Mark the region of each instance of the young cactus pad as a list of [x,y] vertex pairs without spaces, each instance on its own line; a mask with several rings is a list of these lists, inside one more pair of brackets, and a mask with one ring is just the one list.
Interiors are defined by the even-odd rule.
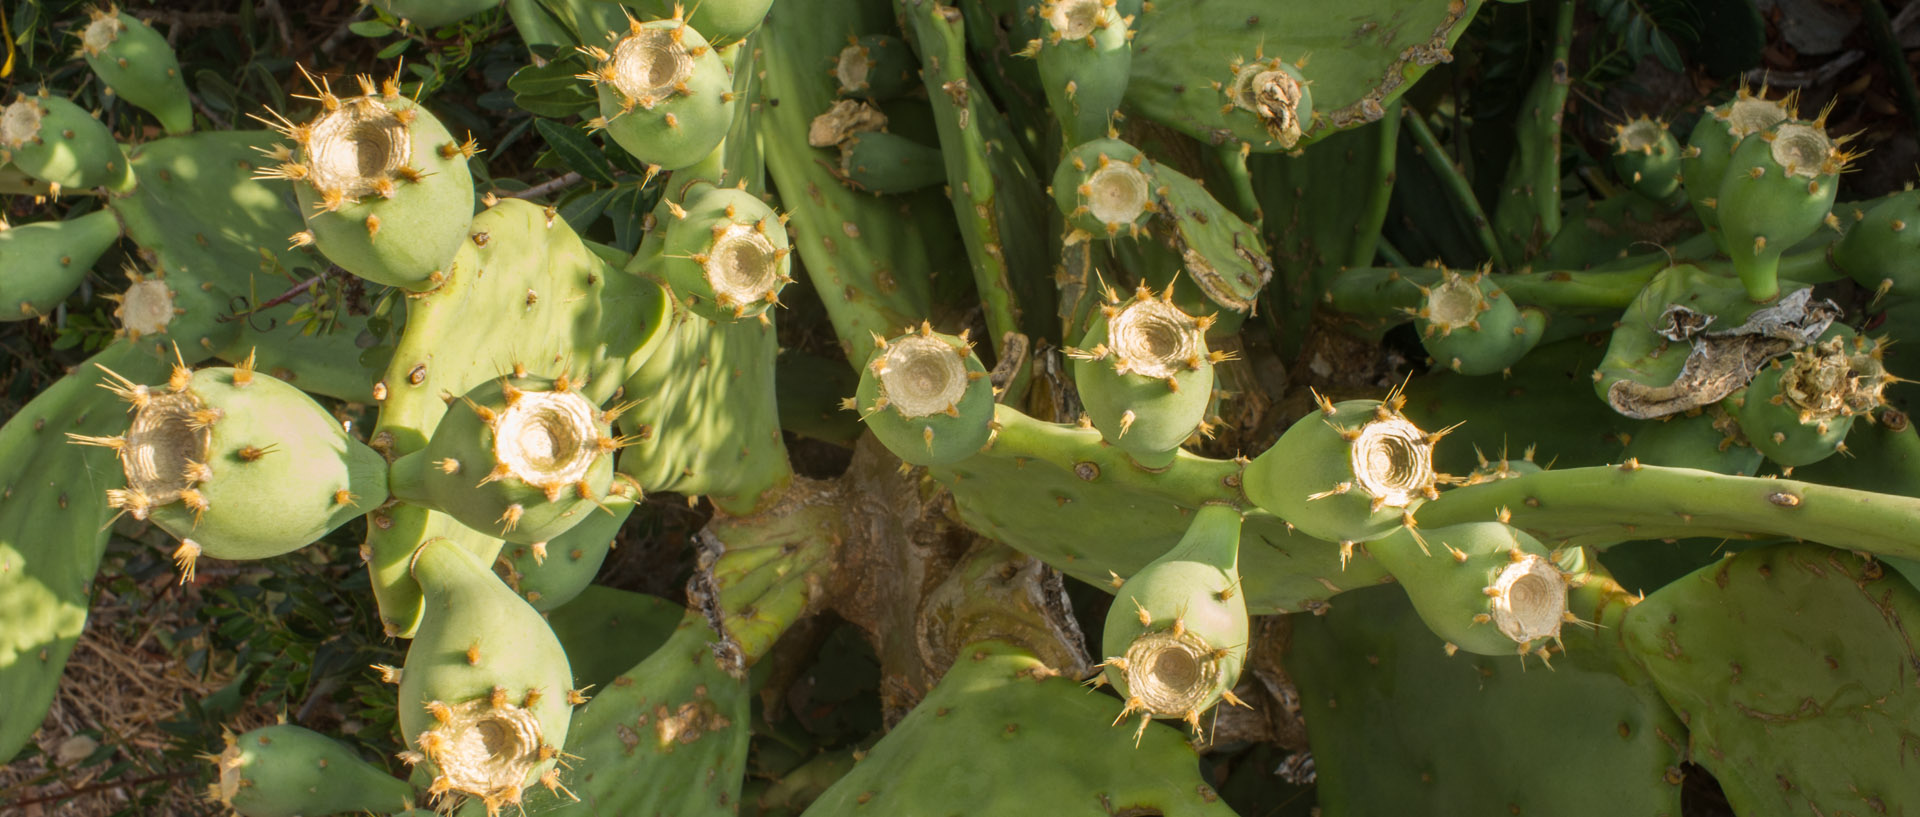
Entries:
[[410,569],[426,594],[422,620],[399,677],[398,706],[400,728],[411,750],[401,758],[414,766],[425,763],[433,778],[429,793],[443,801],[469,796],[484,802],[489,816],[520,801],[526,787],[539,783],[558,788],[557,749],[565,743],[573,706],[582,701],[572,689],[571,669],[565,652],[544,619],[463,548],[445,539],[426,541],[414,555]]
[[580,384],[563,377],[556,379],[515,376],[486,381],[453,402],[425,448],[397,460],[392,467],[395,496],[445,512],[467,526],[521,545],[547,541],[567,531],[597,508],[613,486],[613,453],[624,444],[609,428],[622,409],[600,410],[579,391]]
[[1717,199],[1717,211],[1724,245],[1752,301],[1769,302],[1780,295],[1777,271],[1783,251],[1813,234],[1828,219],[1838,188],[1838,177],[1851,157],[1826,134],[1820,123],[1786,122],[1744,140],[1730,158]]
[[61,188],[107,187],[116,193],[125,193],[136,186],[130,163],[106,126],[94,116],[64,97],[52,96],[43,89],[37,96],[19,95],[14,102],[0,109],[0,166],[9,162],[30,176],[47,182],[56,196]]
[[1501,372],[1520,360],[1541,338],[1546,324],[1545,313],[1535,308],[1521,309],[1482,272],[1466,275],[1443,271],[1441,282],[1432,287],[1420,287],[1425,302],[1415,311],[1415,324],[1424,347],[1437,363],[1463,375],[1481,375]]
[[1312,537],[1342,542],[1343,559],[1353,543],[1374,539],[1410,522],[1412,510],[1425,500],[1438,497],[1432,447],[1447,431],[1427,434],[1398,412],[1405,398],[1395,393],[1388,401],[1356,400],[1336,404],[1320,397],[1319,410],[1296,422],[1278,441],[1246,466],[1243,481],[1246,497]]
[[1417,535],[1411,528],[1369,543],[1367,548],[1405,588],[1423,622],[1447,643],[1449,654],[1456,648],[1483,655],[1546,654],[1546,642],[1558,639],[1562,623],[1568,618],[1568,581],[1539,540],[1509,525],[1491,521],[1438,528]]
[[400,94],[396,76],[376,86],[370,76],[360,75],[361,96],[337,97],[324,79],[315,81],[315,97],[323,111],[309,123],[295,124],[277,114],[267,123],[298,146],[298,154],[282,144],[265,153],[278,164],[260,170],[258,177],[293,181],[308,229],[290,237],[294,246],[315,245],[327,258],[352,273],[378,283],[421,291],[438,286],[449,272],[447,265],[467,235],[473,212],[472,180],[467,160],[478,151],[471,140],[459,143],[426,109]]
[[1734,151],[1746,137],[1775,126],[1792,118],[1797,102],[1794,93],[1779,101],[1765,98],[1767,88],[1763,86],[1758,92],[1742,87],[1733,101],[1709,108],[1690,133],[1687,146],[1682,154],[1681,171],[1683,185],[1697,215],[1708,230],[1718,230],[1717,196]]
[[1656,202],[1665,202],[1679,192],[1681,149],[1665,122],[1642,116],[1616,128],[1614,140],[1615,151],[1610,158],[1615,172],[1637,193]]
[[169,134],[183,134],[192,130],[193,116],[188,90],[183,80],[176,54],[163,36],[145,23],[111,6],[89,10],[89,23],[80,33],[82,43],[78,53],[116,96],[153,114]]
[[664,207],[671,218],[666,225],[664,259],[660,267],[669,284],[691,311],[710,320],[725,321],[762,316],[776,303],[782,287],[791,282],[791,250],[782,218],[760,199],[745,191],[696,183],[682,206],[668,202]]
[[710,44],[682,18],[642,22],[631,20],[626,35],[613,43],[611,51],[591,46],[582,50],[599,62],[594,71],[579,76],[595,83],[601,115],[590,122],[592,128],[606,131],[619,146],[641,161],[670,171],[687,167],[706,157],[723,139],[732,120],[734,101],[730,72]]
[[1222,700],[1239,703],[1231,694],[1245,659],[1249,635],[1249,619],[1238,567],[1241,526],[1241,512],[1228,505],[1207,505],[1195,512],[1189,529],[1172,549],[1133,575],[1120,586],[1107,617],[1103,635],[1105,682],[1113,684],[1127,704],[1120,717],[1142,712],[1141,733],[1152,718],[1181,718],[1198,733],[1200,714]]
[[260,559],[299,549],[387,500],[386,466],[379,454],[346,434],[339,423],[307,394],[281,380],[253,371],[251,358],[235,368],[209,368],[194,372],[176,365],[165,387],[152,388],[115,376],[104,385],[132,405],[135,413],[125,434],[111,437],[69,436],[74,443],[113,448],[121,462],[127,486],[106,491],[109,504],[139,519],[151,519],[182,542],[173,555],[188,579],[199,555],[228,559]]
[[857,410],[878,439],[899,458],[916,465],[940,465],[956,462],[978,452],[991,437],[995,400],[987,372],[965,337],[935,333],[927,322],[919,328],[892,339],[875,339],[878,347],[863,371],[858,391],[846,407]]
[[1204,333],[1213,318],[1190,316],[1172,304],[1173,288],[1169,286],[1159,297],[1142,285],[1131,299],[1122,303],[1109,291],[1109,303],[1096,315],[1080,350],[1073,351],[1073,375],[1089,418],[1107,441],[1125,450],[1144,467],[1161,468],[1170,463],[1181,445],[1201,426],[1212,394],[1214,362],[1226,359],[1225,353],[1207,351]]
[[78,287],[95,262],[120,236],[120,228],[112,212],[104,209],[62,221],[46,221],[9,228],[0,225],[0,321],[20,320],[48,315]]
[[212,758],[218,769],[218,778],[208,792],[214,800],[244,817],[295,817],[369,811],[383,813],[409,808],[414,802],[413,787],[360,758],[346,746],[327,736],[293,724],[281,724],[253,730],[238,736],[229,733],[224,736],[225,750]]

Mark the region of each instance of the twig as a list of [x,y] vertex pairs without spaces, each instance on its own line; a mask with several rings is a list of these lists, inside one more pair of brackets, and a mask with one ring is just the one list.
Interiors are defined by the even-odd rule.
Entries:
[[508,198],[528,199],[543,196],[572,186],[582,181],[583,177],[580,173],[571,171],[561,176],[523,190],[505,194]]
[[262,4],[262,8],[274,22],[282,41],[290,47],[293,42],[291,27],[280,0],[266,0]]
[[344,21],[319,45],[318,50],[324,55],[331,56],[349,34],[351,25],[363,18],[369,11],[369,5],[362,4],[355,12]]
[[134,787],[160,781],[184,779],[196,776],[196,772],[182,771],[134,779],[129,781],[116,781],[91,785],[56,794],[14,801],[6,807],[21,809],[36,804],[61,801],[92,792]]

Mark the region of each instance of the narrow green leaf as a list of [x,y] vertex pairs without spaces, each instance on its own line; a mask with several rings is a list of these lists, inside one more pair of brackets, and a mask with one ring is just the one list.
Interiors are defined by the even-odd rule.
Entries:
[[579,173],[586,179],[610,185],[614,183],[614,178],[603,155],[584,131],[549,119],[536,120],[536,127],[543,138],[569,169]]
[[373,38],[385,36],[393,32],[393,28],[386,23],[378,20],[364,20],[349,24],[349,30],[360,37]]

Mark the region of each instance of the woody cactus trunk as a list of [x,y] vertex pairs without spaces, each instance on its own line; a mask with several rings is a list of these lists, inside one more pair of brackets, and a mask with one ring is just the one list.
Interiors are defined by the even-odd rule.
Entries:
[[[171,48],[134,14],[101,10],[77,34],[90,75],[130,105],[109,126],[54,87],[25,89],[0,112],[0,183],[8,194],[94,205],[0,231],[0,320],[56,320],[103,256],[138,259],[113,285],[115,337],[0,427],[0,757],[13,757],[36,731],[80,632],[107,536],[136,521],[165,530],[184,582],[206,561],[280,558],[319,539],[357,541],[384,632],[407,643],[403,665],[376,667],[399,714],[391,758],[371,758],[292,723],[207,746],[211,798],[238,813],[839,814],[1267,814],[1269,802],[1330,815],[1690,813],[1703,786],[1744,816],[1920,809],[1920,781],[1904,763],[1920,706],[1905,616],[1920,615],[1920,441],[1898,401],[1920,290],[1920,192],[1849,198],[1840,181],[1856,150],[1792,95],[1746,86],[1679,126],[1646,116],[1614,123],[1611,157],[1581,160],[1566,130],[1575,3],[1530,0],[1535,75],[1510,118],[1463,124],[1454,97],[1419,84],[1492,9],[1475,0],[1360,0],[1337,7],[1242,0],[786,0],[381,2],[378,19],[403,28],[488,20],[523,38],[513,96],[584,187],[495,177],[459,106],[392,65],[305,63],[290,109],[249,111],[265,128],[222,130],[192,108]],[[596,583],[612,547],[670,504],[700,511],[685,591],[661,600]],[[391,293],[392,314],[300,321],[322,286],[252,308],[290,274]],[[1475,178],[1448,156],[1498,128],[1512,160]],[[800,689],[878,716],[862,729],[819,729]],[[877,665],[878,682],[833,684],[849,661]]]

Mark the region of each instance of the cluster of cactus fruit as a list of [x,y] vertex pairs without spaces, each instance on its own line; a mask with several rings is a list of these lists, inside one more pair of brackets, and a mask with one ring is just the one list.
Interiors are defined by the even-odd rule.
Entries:
[[[579,54],[593,101],[578,123],[633,157],[660,194],[633,252],[585,238],[555,207],[475,185],[482,148],[372,66],[309,65],[311,113],[258,111],[264,130],[198,130],[172,49],[140,19],[104,8],[77,35],[97,80],[169,134],[129,145],[54,88],[25,92],[0,111],[0,193],[96,198],[96,210],[0,231],[0,320],[48,319],[114,245],[135,246],[113,343],[6,421],[0,446],[0,757],[33,735],[79,632],[111,519],[123,514],[171,533],[183,581],[201,558],[254,561],[293,552],[356,520],[382,623],[409,645],[404,666],[369,668],[394,684],[406,779],[295,723],[228,736],[210,797],[241,815],[894,813],[1231,814],[1200,765],[1236,712],[1288,709],[1260,655],[1282,651],[1325,814],[1679,814],[1686,774],[1712,775],[1737,814],[1898,813],[1920,799],[1904,760],[1920,704],[1903,617],[1920,613],[1920,438],[1889,397],[1920,290],[1920,191],[1837,203],[1846,139],[1762,87],[1705,110],[1684,142],[1645,116],[1618,126],[1611,195],[1561,197],[1558,156],[1572,0],[1541,0],[1561,63],[1527,91],[1514,160],[1490,218],[1469,195],[1483,252],[1477,269],[1410,265],[1383,238],[1399,141],[1436,146],[1428,121],[1398,100],[1481,12],[1479,0],[1364,0],[1338,14],[1289,4],[1112,0],[708,0],[682,9],[659,0],[376,0],[382,10],[420,27],[503,14],[541,54]],[[832,747],[779,780],[750,774],[758,691],[784,634],[833,615],[873,642],[892,729],[852,756]],[[649,492],[704,498],[712,508],[684,606],[592,584],[621,526]],[[404,324],[370,352],[352,325],[312,334],[287,321],[228,320],[232,303],[330,266],[405,294]],[[1431,362],[1387,388],[1297,366],[1291,424],[1273,435],[1236,420],[1252,405],[1287,410],[1263,365],[1315,359],[1310,339],[1342,333],[1376,343],[1400,326]],[[846,364],[830,377],[782,352],[776,321],[827,325]],[[786,444],[802,435],[852,449],[852,466],[832,479],[796,472]],[[1112,595],[1091,652],[1063,586]],[[1676,540],[1740,541],[1707,558],[1676,557]],[[1635,226],[1656,223],[1687,237],[1639,247]],[[1463,191],[1457,168],[1440,158],[1427,171]]]

